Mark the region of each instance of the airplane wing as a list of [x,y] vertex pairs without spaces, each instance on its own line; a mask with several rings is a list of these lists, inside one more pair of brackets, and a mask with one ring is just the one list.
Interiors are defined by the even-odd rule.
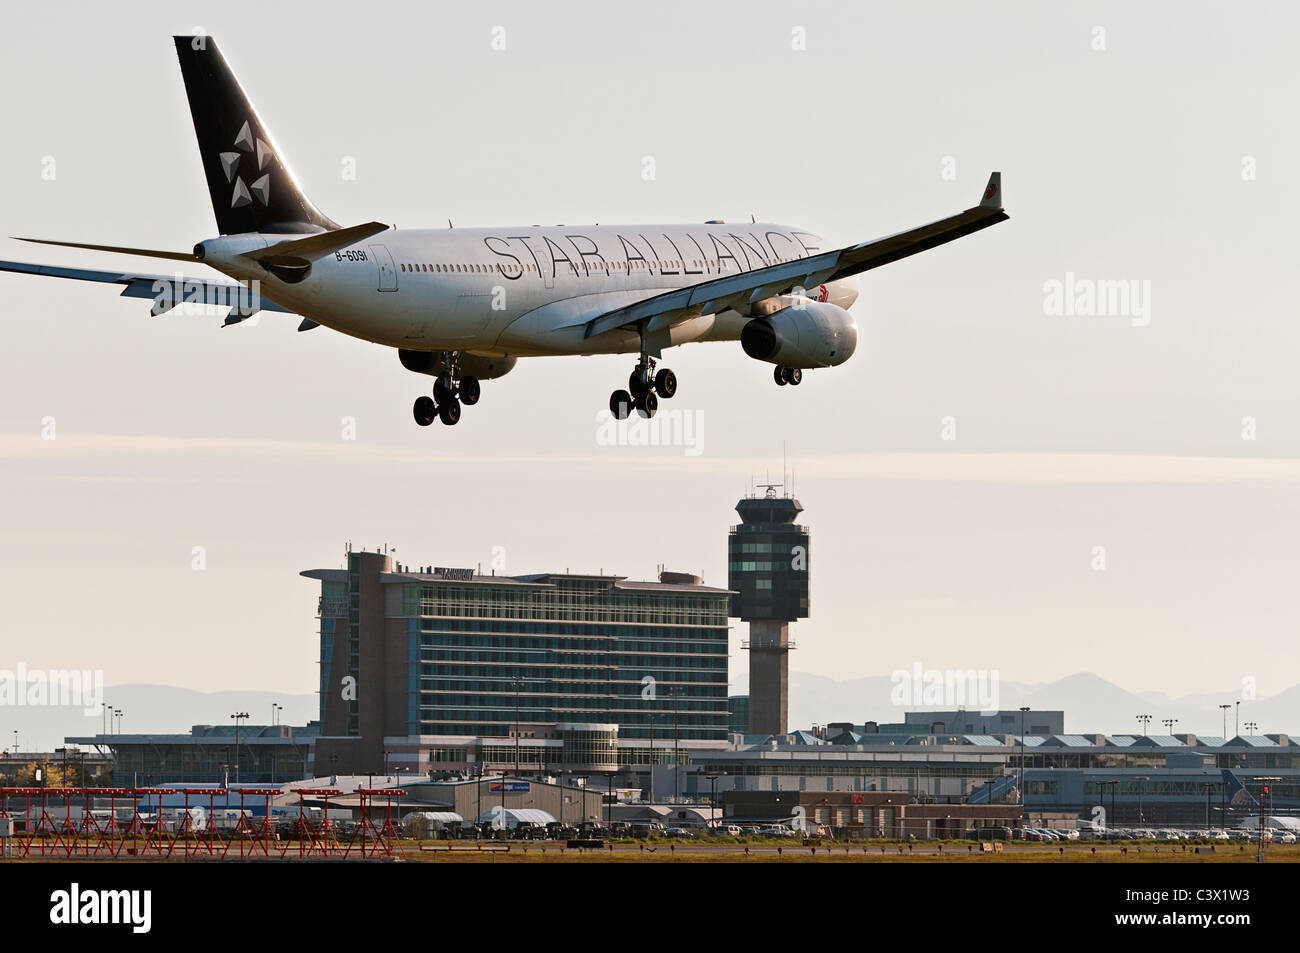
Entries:
[[249,287],[233,282],[190,278],[178,275],[169,276],[92,270],[0,260],[0,271],[4,271],[117,284],[124,286],[120,296],[155,300],[150,314],[157,316],[184,302],[192,302],[232,308],[226,323],[236,323],[259,310],[294,313],[260,295],[254,308]]
[[880,239],[742,273],[703,281],[690,286],[657,295],[607,312],[586,321],[585,338],[648,320],[647,331],[653,332],[695,315],[717,313],[730,307],[741,311],[758,301],[866,271],[944,244],[1010,218],[1002,207],[1001,173],[993,172],[979,204],[953,216]]

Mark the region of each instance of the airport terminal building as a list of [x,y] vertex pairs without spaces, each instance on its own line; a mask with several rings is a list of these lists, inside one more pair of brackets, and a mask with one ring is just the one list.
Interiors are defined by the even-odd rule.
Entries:
[[[1016,817],[1065,816],[1089,822],[1095,817],[1114,827],[1229,827],[1259,809],[1232,798],[1221,773],[1229,769],[1256,801],[1267,782],[1269,806],[1276,815],[1300,814],[1300,742],[1285,734],[1225,738],[1184,734],[1164,736],[1119,734],[979,735],[933,733],[926,727],[931,712],[877,732],[870,723],[831,733],[794,732],[783,736],[738,739],[726,750],[695,754],[680,786],[687,798],[738,797],[744,794],[785,792],[801,796],[897,792],[914,804],[1014,805]],[[1040,724],[1052,722],[1059,712],[1035,712],[1030,717]]]
[[692,751],[725,746],[728,735],[728,590],[705,586],[697,576],[663,571],[657,581],[633,581],[621,576],[555,573],[515,576],[484,575],[471,569],[400,565],[386,552],[347,551],[345,568],[307,570],[302,575],[319,581],[321,733],[313,754],[317,774],[403,771],[410,775],[441,771],[470,773],[514,767],[547,773],[610,774],[621,767],[689,757]]

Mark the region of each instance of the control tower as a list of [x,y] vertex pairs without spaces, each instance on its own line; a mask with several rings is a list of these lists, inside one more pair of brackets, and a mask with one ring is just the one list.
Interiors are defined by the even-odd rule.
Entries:
[[809,531],[794,521],[803,509],[797,500],[777,493],[782,484],[766,484],[763,496],[743,498],[735,507],[743,522],[731,528],[728,547],[729,588],[737,593],[731,597],[730,616],[749,623],[749,637],[741,646],[750,652],[749,732],[759,734],[785,734],[788,720],[788,653],[795,645],[789,638],[789,623],[809,615]]

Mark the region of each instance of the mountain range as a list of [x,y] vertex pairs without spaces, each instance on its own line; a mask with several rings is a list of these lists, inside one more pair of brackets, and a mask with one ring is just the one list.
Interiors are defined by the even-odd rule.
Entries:
[[[1221,704],[1228,704],[1227,735],[1233,736],[1237,693],[1199,694],[1171,697],[1157,691],[1130,692],[1094,674],[1083,671],[1046,684],[1001,683],[996,706],[1005,710],[1027,705],[1034,709],[1064,710],[1067,733],[1139,733],[1138,714],[1151,714],[1150,733],[1163,733],[1162,719],[1177,718],[1173,732],[1217,736],[1223,731]],[[281,724],[301,725],[318,717],[318,695],[257,691],[202,692],[170,685],[127,684],[106,687],[103,702],[123,712],[117,728],[124,734],[188,733],[193,724],[231,724],[231,712],[249,712],[247,724],[260,725],[271,722],[273,703],[283,706],[276,716]],[[792,729],[830,722],[901,722],[908,710],[949,710],[955,706],[914,704],[897,706],[890,700],[895,684],[887,675],[844,680],[794,671],[790,676],[790,725]],[[54,749],[67,737],[96,735],[104,730],[105,720],[101,714],[87,715],[79,708],[0,706],[0,744],[11,749],[15,730],[21,751]],[[1300,733],[1300,684],[1264,699],[1241,701],[1241,734],[1249,721],[1259,724],[1258,733]]]

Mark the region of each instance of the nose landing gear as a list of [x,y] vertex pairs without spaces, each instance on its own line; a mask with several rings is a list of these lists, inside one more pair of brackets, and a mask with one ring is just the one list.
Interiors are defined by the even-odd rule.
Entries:
[[460,377],[457,372],[455,354],[449,351],[443,355],[443,365],[448,371],[435,378],[432,397],[422,396],[414,401],[413,414],[416,423],[420,426],[429,426],[435,418],[450,426],[455,425],[461,419],[462,405],[471,406],[479,401],[481,394],[480,382],[473,376]]

